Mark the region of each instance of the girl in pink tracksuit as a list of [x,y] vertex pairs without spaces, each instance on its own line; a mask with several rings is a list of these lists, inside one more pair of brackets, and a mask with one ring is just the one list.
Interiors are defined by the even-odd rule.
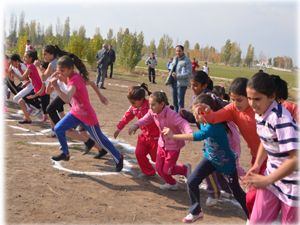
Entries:
[[[147,125],[141,127],[142,132],[143,133],[139,134],[135,152],[138,164],[142,172],[147,176],[154,176],[156,173],[147,156],[149,154],[153,162],[156,162],[157,146],[158,139],[159,135],[159,130],[155,123],[152,122]],[[116,138],[124,127],[132,120],[136,117],[139,119],[143,117],[147,113],[149,109],[149,103],[147,99],[145,99],[145,92],[146,90],[149,96],[151,93],[148,89],[146,84],[143,83],[139,86],[132,86],[129,90],[127,97],[131,105],[124,115],[120,122],[117,124],[117,129],[114,133],[114,138]]]
[[180,150],[185,144],[183,140],[173,140],[165,136],[161,133],[164,127],[170,127],[174,132],[178,134],[183,133],[192,133],[192,130],[188,122],[179,116],[176,112],[169,108],[168,104],[169,105],[167,97],[165,93],[161,91],[162,92],[155,92],[149,96],[149,102],[150,108],[147,114],[136,123],[130,127],[129,134],[135,133],[137,129],[152,123],[155,122],[160,131],[160,136],[159,136],[157,153],[156,162],[156,171],[166,183],[160,186],[161,189],[166,190],[177,190],[177,184],[176,180],[171,175],[182,175],[187,177],[190,174],[191,168],[190,164],[176,164],[179,156]]

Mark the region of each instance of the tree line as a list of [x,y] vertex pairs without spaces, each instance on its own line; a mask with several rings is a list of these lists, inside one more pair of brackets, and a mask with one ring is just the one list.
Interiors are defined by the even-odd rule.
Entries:
[[[130,32],[128,28],[124,29],[120,28],[116,35],[110,28],[105,38],[101,35],[100,28],[96,28],[94,36],[90,38],[86,36],[86,30],[84,26],[80,26],[78,30],[73,30],[71,33],[70,20],[68,16],[62,24],[58,18],[54,29],[52,23],[46,27],[34,20],[25,23],[25,14],[23,11],[18,19],[13,13],[10,17],[9,30],[7,36],[5,33],[5,50],[8,52],[17,52],[23,56],[26,42],[28,38],[38,51],[39,56],[41,56],[42,47],[47,44],[58,45],[59,47],[75,54],[86,61],[90,66],[95,67],[96,61],[95,55],[104,42],[112,45],[116,52],[118,65],[128,70],[133,70],[143,56],[154,52],[158,57],[165,58],[173,57],[175,50],[175,45],[177,45],[169,35],[165,34],[159,39],[157,46],[154,39],[150,41],[149,46],[144,43],[144,33]],[[190,58],[195,58],[201,61],[206,61],[214,63],[221,63],[232,66],[244,66],[251,67],[255,64],[260,63],[286,69],[293,69],[293,61],[290,57],[284,56],[279,56],[265,60],[265,57],[255,58],[255,50],[251,43],[249,45],[244,59],[242,59],[242,51],[238,43],[228,39],[219,52],[214,46],[201,46],[198,42],[192,48],[188,40],[185,40],[183,44],[186,52]]]

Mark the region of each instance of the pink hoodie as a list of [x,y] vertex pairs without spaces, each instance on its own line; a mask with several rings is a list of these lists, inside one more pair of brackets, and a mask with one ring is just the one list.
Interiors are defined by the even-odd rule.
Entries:
[[[162,111],[158,114],[154,113],[150,108],[148,112],[143,118],[142,118],[138,120],[136,124],[140,127],[146,126],[154,121],[161,132],[165,126],[172,130],[174,134],[187,133],[192,133],[192,130],[188,122],[182,118],[179,114],[174,111],[167,106],[165,106]],[[186,143],[182,140],[177,140],[167,138],[169,137],[164,136],[160,132],[160,136],[158,141],[158,145],[166,150],[174,150],[179,151],[185,144]]]

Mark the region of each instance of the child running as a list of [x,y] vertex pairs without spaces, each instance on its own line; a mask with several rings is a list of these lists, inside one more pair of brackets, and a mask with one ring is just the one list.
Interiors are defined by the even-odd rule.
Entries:
[[[207,122],[213,124],[227,121],[233,121],[237,126],[241,134],[250,148],[250,152],[252,157],[251,161],[251,165],[253,165],[255,161],[257,154],[258,149],[260,145],[260,140],[256,132],[256,127],[255,114],[253,110],[250,106],[248,102],[246,90],[248,79],[240,77],[233,80],[229,88],[229,95],[232,102],[221,109],[217,111],[212,111],[209,106],[204,104],[200,104],[195,108],[198,108],[198,113],[202,115]],[[255,199],[256,189],[252,188],[247,191],[246,200],[249,215],[250,217],[251,213]],[[266,159],[261,166],[260,172],[262,175],[266,167]]]
[[[160,189],[167,190],[177,190],[178,186],[176,181],[171,175],[182,175],[188,177],[190,173],[191,169],[191,164],[176,164],[179,156],[180,150],[185,144],[183,140],[175,140],[165,137],[161,133],[159,137],[156,161],[156,170],[159,176],[167,183],[160,185]],[[176,133],[192,133],[192,130],[189,125],[187,121],[180,117],[176,112],[169,108],[168,104],[169,105],[167,97],[165,93],[161,91],[150,94],[149,101],[150,108],[147,114],[136,123],[130,127],[129,132],[130,135],[134,133],[139,128],[141,128],[153,123],[153,121],[161,132],[165,126],[170,127]]]
[[[200,130],[191,134],[175,134],[172,129],[166,126],[163,130],[163,134],[170,138],[177,140],[186,140],[199,141],[204,140],[205,143],[204,148],[204,157],[200,163],[196,167],[188,179],[187,183],[188,187],[188,192],[191,203],[189,214],[183,218],[183,223],[191,223],[203,217],[203,214],[200,203],[200,195],[199,186],[204,178],[205,178],[215,170],[228,176],[228,182],[235,198],[240,204],[248,218],[248,213],[246,205],[246,195],[239,184],[235,161],[235,156],[229,145],[226,132],[226,128],[223,123],[213,124],[207,123],[203,117],[196,113],[195,116],[196,120],[200,123]],[[222,107],[208,94],[200,94],[194,101],[193,106],[200,103],[204,103],[210,106],[214,112]]]
[[[259,148],[256,159],[252,167],[248,172],[244,179],[245,183],[257,188],[256,198],[250,220],[250,224],[270,224],[275,221],[281,211],[281,224],[298,224],[299,184],[299,175],[297,167],[298,135],[298,129],[296,124],[290,113],[283,107],[275,101],[275,97],[276,88],[272,78],[266,73],[261,72],[254,75],[249,81],[247,85],[247,94],[249,102],[255,113],[255,118],[257,122],[257,132],[260,138],[263,147]],[[267,157],[267,167],[264,175],[258,174],[259,168]]]
[[[156,163],[157,146],[159,135],[159,130],[154,121],[146,126],[141,127],[142,133],[138,137],[135,153],[137,160],[139,166],[143,174],[147,176],[153,176],[156,174],[155,170],[149,161],[146,155],[150,155],[152,161]],[[147,84],[143,83],[139,86],[132,86],[129,90],[127,97],[131,105],[117,126],[117,130],[114,133],[114,138],[117,138],[122,129],[132,120],[136,117],[140,120],[149,110],[149,101],[145,97],[145,92],[146,90],[149,96],[151,93],[148,89]]]
[[[66,131],[81,124],[89,133],[94,140],[107,151],[111,153],[116,164],[116,171],[119,172],[123,169],[123,156],[112,144],[109,140],[102,132],[95,112],[90,103],[88,92],[85,84],[85,80],[88,80],[88,73],[85,66],[79,58],[73,54],[60,57],[57,63],[57,72],[69,79],[67,84],[68,88],[66,94],[60,89],[57,83],[57,78],[51,79],[51,84],[57,92],[61,99],[66,103],[72,102],[72,106],[70,112],[68,113],[56,124],[54,129],[60,143],[63,152],[57,156],[53,156],[52,159],[56,161],[64,160],[68,161],[70,157],[66,137],[65,135]],[[80,75],[73,70],[76,61],[77,68],[80,72]]]

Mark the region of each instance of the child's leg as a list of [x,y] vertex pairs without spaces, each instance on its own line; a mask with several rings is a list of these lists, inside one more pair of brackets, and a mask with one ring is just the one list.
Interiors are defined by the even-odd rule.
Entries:
[[155,162],[156,162],[157,153],[158,141],[157,139],[152,138],[148,138],[148,151],[152,161]]
[[198,164],[189,177],[187,181],[188,192],[191,204],[189,211],[192,215],[197,215],[201,212],[200,199],[200,195],[199,186],[204,178],[206,177],[214,171],[216,170],[213,166],[207,159],[203,158],[201,162]]
[[54,130],[59,141],[63,152],[65,155],[69,155],[68,147],[65,132],[66,134],[66,131],[72,128],[78,126],[76,125],[80,124],[80,120],[79,120],[70,113],[69,113],[63,118],[55,125]]
[[220,189],[221,190],[222,190],[229,194],[232,194],[232,191],[228,183],[228,181],[227,181],[222,173],[216,172],[216,175],[217,179]]
[[165,160],[162,171],[164,175],[165,179],[167,183],[172,185],[176,184],[176,180],[171,176],[173,175],[186,175],[187,171],[187,168],[184,164],[176,165],[176,163],[178,159],[180,151],[169,151],[165,150],[166,154]]
[[49,114],[47,112],[47,108],[49,104],[50,100],[50,95],[46,94],[47,95],[41,96],[40,97],[42,108],[43,114],[45,115]]
[[65,103],[60,97],[56,97],[47,107],[46,110],[49,115],[49,116],[55,125],[60,119],[60,117],[58,113],[58,109],[62,107]]
[[139,135],[135,152],[136,157],[140,168],[143,173],[148,176],[151,176],[155,174],[155,170],[151,164],[150,163],[148,158],[147,157],[149,145],[147,140],[143,135]]
[[85,124],[81,123],[84,127],[89,133],[94,140],[105,150],[111,153],[116,164],[117,164],[121,161],[123,157],[122,155],[114,146],[109,140],[102,132],[99,125],[89,126]]
[[281,224],[299,224],[299,220],[298,209],[299,209],[298,207],[294,207],[286,205],[285,203],[281,202],[281,213],[282,215],[281,220]]
[[166,155],[164,149],[159,146],[158,146],[157,150],[156,165],[155,163],[156,170],[160,177],[166,182],[165,178],[164,177],[163,169]]
[[206,189],[208,193],[208,196],[212,198],[219,198],[220,196],[220,188],[215,172],[212,173],[208,176],[205,178],[207,185],[207,189]]
[[236,200],[239,202],[243,209],[247,217],[248,219],[249,217],[249,216],[246,204],[246,194],[242,189],[240,186],[238,178],[237,170],[235,169],[232,175],[228,175],[228,183],[231,189]]
[[281,202],[272,192],[267,189],[257,189],[256,194],[256,196],[254,204],[250,218],[250,224],[269,224],[275,221],[280,211],[281,206]]

